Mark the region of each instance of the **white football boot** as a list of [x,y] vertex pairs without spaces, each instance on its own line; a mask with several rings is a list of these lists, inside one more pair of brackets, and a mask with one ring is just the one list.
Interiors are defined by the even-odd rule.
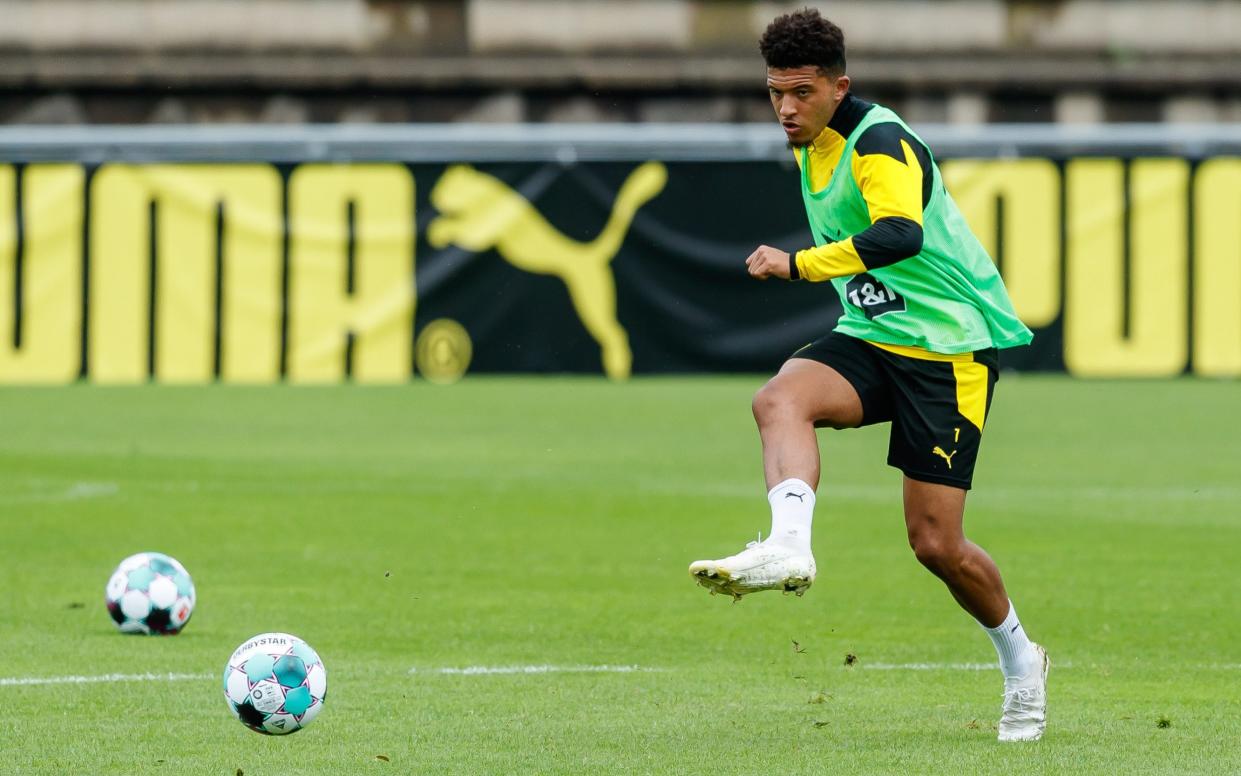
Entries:
[[998,740],[1002,742],[1035,741],[1041,739],[1046,726],[1046,685],[1050,662],[1045,649],[1037,644],[1032,644],[1039,659],[1039,665],[1023,677],[1006,682],[1002,715],[998,728]]
[[738,600],[745,594],[765,590],[780,590],[802,596],[816,578],[816,566],[812,555],[795,551],[769,539],[765,541],[751,541],[740,553],[716,560],[698,560],[690,565],[689,572],[700,584],[714,593],[723,592]]

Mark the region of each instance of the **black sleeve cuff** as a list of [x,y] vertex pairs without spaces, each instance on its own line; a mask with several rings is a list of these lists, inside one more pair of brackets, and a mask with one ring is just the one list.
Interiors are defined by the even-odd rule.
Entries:
[[796,252],[791,252],[789,255],[789,277],[790,281],[797,281],[801,279],[796,259]]
[[888,266],[916,255],[922,250],[924,238],[923,227],[911,219],[899,216],[889,216],[878,219],[869,227],[853,237],[854,248],[867,269],[875,269]]

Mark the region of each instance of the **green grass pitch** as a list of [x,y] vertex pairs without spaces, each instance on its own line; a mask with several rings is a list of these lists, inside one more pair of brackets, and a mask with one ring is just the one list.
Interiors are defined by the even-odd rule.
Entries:
[[[886,429],[822,433],[825,467],[814,532],[820,579],[804,598],[761,593],[735,604],[695,586],[685,571],[690,560],[732,553],[769,523],[748,399],[763,378],[641,379],[621,386],[594,379],[473,378],[451,387],[5,389],[0,398],[0,774],[28,774],[733,774],[1235,773],[1241,771],[1241,582],[1241,481],[1237,383],[1203,381],[1101,382],[1022,376],[1001,380],[967,513],[967,532],[996,558],[1030,634],[1048,647],[1052,660],[1048,733],[1037,745],[999,745],[994,738],[1002,688],[998,671],[968,668],[996,659],[989,641],[907,549],[899,508],[899,474],[885,465]],[[327,706],[313,726],[290,737],[266,738],[245,730],[226,710],[218,677],[231,650],[247,636],[284,629],[310,641],[330,672]],[[199,605],[183,635],[170,638],[122,637],[103,610],[103,585],[119,559],[148,548],[174,554],[195,576]],[[442,674],[471,667],[638,666],[628,673]],[[147,673],[192,675],[190,679],[37,684],[32,679]]]

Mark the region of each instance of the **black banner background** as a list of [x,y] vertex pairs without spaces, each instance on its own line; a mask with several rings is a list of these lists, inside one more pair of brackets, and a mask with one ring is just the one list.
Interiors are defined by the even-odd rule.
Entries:
[[[616,280],[619,321],[629,333],[634,373],[772,371],[793,351],[831,330],[841,311],[838,297],[829,283],[757,281],[747,275],[743,261],[760,243],[792,252],[813,244],[798,186],[796,165],[789,163],[672,163],[666,188],[639,210],[611,267]],[[427,243],[427,227],[437,214],[430,201],[430,186],[418,191],[418,326],[444,316],[463,323],[475,345],[470,372],[600,372],[599,348],[584,327],[560,278],[519,271],[493,250],[475,254],[455,248],[436,250]],[[555,229],[579,241],[590,241],[603,229],[620,186],[636,166],[631,163],[508,165],[479,165],[524,195]],[[1057,323],[1031,346],[1003,353],[1004,368],[1062,370]],[[437,180],[445,168],[437,165],[412,165],[416,180]]]

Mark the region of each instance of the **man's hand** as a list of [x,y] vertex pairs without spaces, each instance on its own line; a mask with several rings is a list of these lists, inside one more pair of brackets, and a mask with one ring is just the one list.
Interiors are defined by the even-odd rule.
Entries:
[[758,248],[747,258],[746,265],[750,276],[762,280],[772,277],[790,279],[790,256],[787,252],[765,245]]

